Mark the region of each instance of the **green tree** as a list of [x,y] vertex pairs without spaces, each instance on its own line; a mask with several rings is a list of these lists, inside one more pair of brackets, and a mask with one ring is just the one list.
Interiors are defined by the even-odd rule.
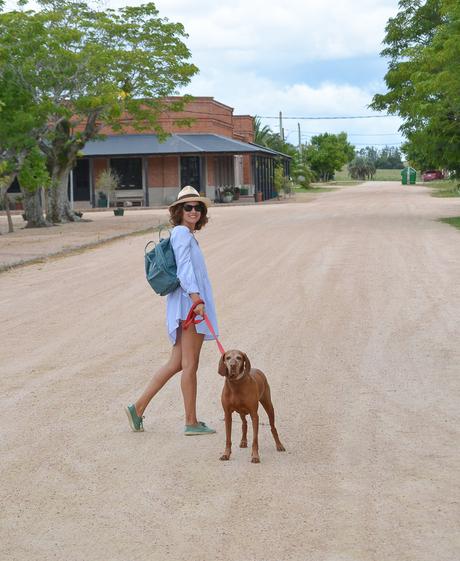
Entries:
[[362,155],[357,155],[348,165],[348,171],[352,179],[363,180],[372,180],[376,172],[376,166],[374,161],[370,158]]
[[0,160],[0,201],[6,213],[8,225],[8,232],[10,233],[14,231],[14,227],[10,211],[9,203],[9,199],[7,193],[8,189],[13,181],[14,176],[11,170],[9,162],[5,159]]
[[312,137],[310,143],[305,149],[306,158],[312,170],[320,181],[328,181],[333,178],[335,171],[339,170],[354,157],[354,148],[348,141],[346,132],[336,134],[326,133]]
[[[102,11],[90,8],[85,2],[74,2],[67,0],[40,0],[41,11],[11,12],[0,14],[0,65],[11,67],[33,94],[37,104],[48,106],[46,135],[40,140],[40,147],[46,156],[52,182],[49,195],[48,217],[53,223],[77,219],[68,202],[67,190],[69,174],[75,164],[78,153],[89,140],[100,138],[105,126],[117,131],[123,130],[123,117],[130,116],[129,124],[139,130],[146,128],[152,129],[161,136],[166,136],[158,122],[158,117],[166,106],[165,97],[176,93],[177,88],[186,85],[197,71],[196,67],[187,61],[191,54],[181,39],[186,36],[182,25],[160,18],[154,4],[150,2],[140,6]],[[180,110],[184,103],[168,104],[168,109]]]
[[307,153],[305,148],[303,145],[301,152],[297,151],[293,158],[292,165],[291,174],[293,179],[295,183],[303,188],[308,188],[314,179],[314,175],[308,163],[307,158]]
[[[38,154],[38,143],[46,128],[46,110],[35,102],[32,92],[23,83],[8,65],[0,65],[0,172],[1,194],[4,208],[9,214],[9,204],[7,192],[14,180],[18,177],[24,165],[28,168],[29,178],[33,170],[43,181],[43,185],[37,185],[34,181],[23,183],[22,188],[26,208],[30,206],[30,200],[35,198],[35,206],[25,213],[28,219],[28,226],[41,226],[46,225],[41,206],[41,201],[38,190],[47,184],[47,173],[43,174],[44,158]],[[13,224],[9,217],[9,231],[13,231]]]
[[278,133],[273,133],[272,131],[265,146],[280,153],[288,155],[294,157],[297,152],[296,147],[286,141],[282,139]]
[[256,116],[254,120],[254,140],[255,144],[266,147],[281,153],[294,157],[298,150],[291,144],[282,139],[279,133],[274,133],[268,125],[262,126],[260,117]]
[[272,134],[271,128],[267,125],[262,126],[260,117],[255,116],[254,121],[254,143],[263,146],[268,146],[267,142],[268,143]]
[[400,2],[398,14],[388,22],[384,42],[386,46],[381,54],[389,59],[389,68],[385,78],[388,90],[385,94],[375,94],[371,107],[401,116],[404,122],[401,128],[407,139],[403,149],[412,165],[424,169],[436,167],[460,171],[460,5],[458,0],[439,0],[413,1],[405,0]]
[[24,195],[24,203],[25,217],[27,221],[26,228],[43,226],[48,224],[44,223],[40,192],[43,187],[43,193],[50,185],[50,177],[46,165],[46,160],[43,154],[37,146],[34,146],[27,154],[18,173],[18,178],[21,189]]
[[380,149],[370,146],[366,146],[365,148],[361,148],[356,152],[357,156],[367,159],[370,162],[378,169],[399,169],[403,167],[402,156],[399,147],[389,146],[385,146]]
[[96,182],[96,190],[104,195],[106,199],[107,203],[107,207],[109,207],[111,202],[115,205],[116,201],[115,191],[119,188],[120,184],[120,177],[114,170],[110,169],[106,169],[101,171],[98,176]]
[[378,156],[374,163],[378,169],[401,169],[403,165],[401,150],[397,147],[391,146],[386,146],[378,150]]
[[274,173],[274,187],[279,198],[283,192],[286,193],[289,179],[285,174],[284,169],[282,162],[278,162],[275,166]]

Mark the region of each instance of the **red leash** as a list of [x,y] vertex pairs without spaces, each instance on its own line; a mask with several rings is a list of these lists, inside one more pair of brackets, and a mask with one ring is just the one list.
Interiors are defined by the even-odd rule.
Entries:
[[219,341],[216,335],[213,327],[206,313],[201,319],[196,319],[197,315],[198,315],[195,311],[196,306],[200,304],[204,304],[204,300],[200,300],[193,304],[190,310],[186,319],[182,325],[183,329],[187,329],[191,324],[200,324],[204,319],[211,333],[216,341],[218,347],[221,354],[224,355],[225,351],[223,347]]

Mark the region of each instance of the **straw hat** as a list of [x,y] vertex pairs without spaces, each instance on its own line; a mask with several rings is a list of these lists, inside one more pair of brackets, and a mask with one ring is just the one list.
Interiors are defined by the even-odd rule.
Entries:
[[178,193],[177,198],[169,207],[170,208],[178,204],[188,202],[195,202],[193,201],[202,202],[208,208],[211,204],[211,200],[206,197],[202,197],[196,189],[191,186],[186,186]]

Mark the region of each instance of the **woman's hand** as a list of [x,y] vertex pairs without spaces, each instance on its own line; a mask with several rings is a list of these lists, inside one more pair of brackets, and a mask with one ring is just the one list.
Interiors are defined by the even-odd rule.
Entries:
[[198,304],[195,308],[194,310],[196,314],[204,318],[205,308],[204,304]]
[[[200,317],[204,317],[205,309],[205,307],[203,303],[198,303],[194,310],[196,314],[202,316]],[[190,296],[191,299],[194,304],[202,301],[200,296],[199,293],[191,293]]]

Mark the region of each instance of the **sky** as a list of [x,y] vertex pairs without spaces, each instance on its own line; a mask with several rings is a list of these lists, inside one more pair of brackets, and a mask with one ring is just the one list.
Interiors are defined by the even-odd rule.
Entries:
[[[397,117],[354,119],[318,119],[318,117],[344,117],[382,115],[367,108],[374,94],[385,92],[384,76],[388,64],[380,56],[387,20],[398,12],[398,0],[233,0],[229,2],[214,0],[155,0],[160,16],[183,24],[188,37],[185,41],[200,72],[179,94],[187,93],[197,96],[210,96],[235,109],[234,113],[262,116],[262,124],[269,125],[274,132],[279,132],[279,111],[283,116],[284,135],[289,142],[298,145],[298,124],[300,124],[302,142],[307,142],[312,135],[328,132],[335,133],[345,131],[357,149],[370,144],[380,149],[383,145],[399,145],[404,138],[397,132],[401,122]],[[141,0],[99,0],[99,5],[114,8],[145,3]],[[6,5],[10,7],[15,3],[11,1]]]
[[367,145],[400,145],[402,138],[398,131],[401,122],[397,117],[346,120],[323,120],[291,119],[286,117],[327,117],[381,115],[367,108],[374,94],[385,92],[384,77],[388,63],[379,56],[388,19],[397,13],[398,0],[233,0],[229,3],[210,0],[157,0],[156,5],[161,15],[173,21],[181,22],[189,36],[187,44],[200,71],[185,91],[197,95],[209,95],[234,108],[236,114],[249,114],[276,118],[262,120],[275,131],[279,131],[279,111],[283,113],[283,126],[288,142],[298,145],[298,122],[300,126],[302,142],[306,142],[314,133],[347,131],[350,141],[358,148]]

